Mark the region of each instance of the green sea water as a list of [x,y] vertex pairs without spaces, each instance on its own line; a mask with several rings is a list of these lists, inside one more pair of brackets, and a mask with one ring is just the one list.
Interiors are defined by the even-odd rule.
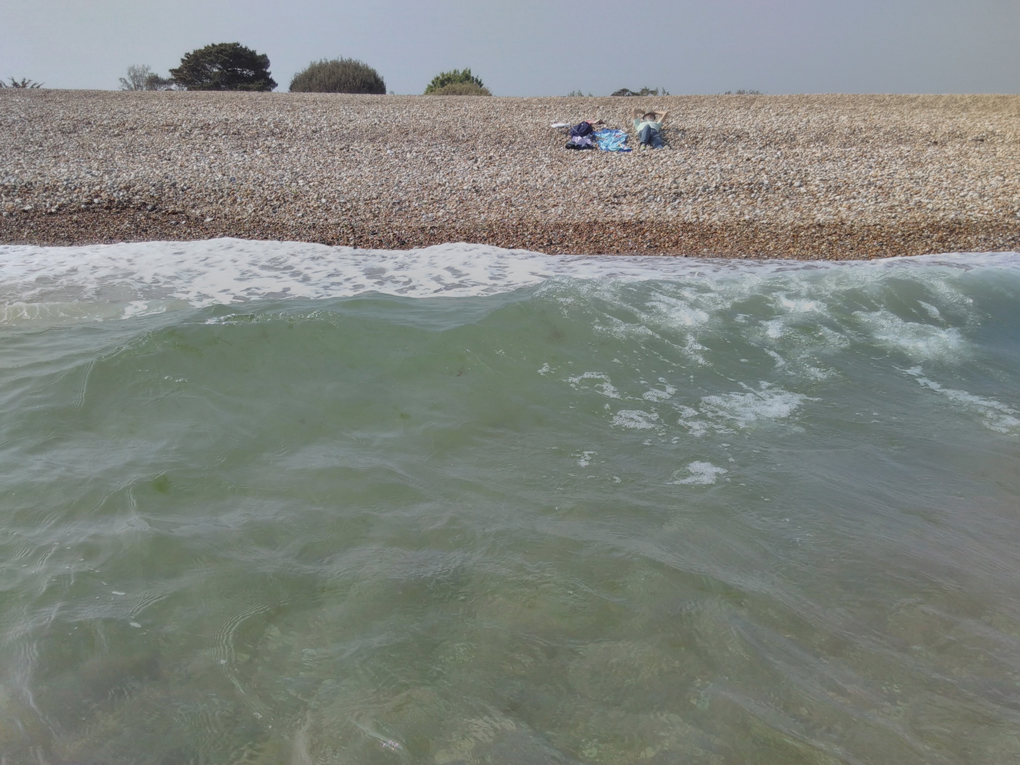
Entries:
[[115,283],[56,302],[9,288],[0,325],[0,763],[113,764],[504,763],[1006,763],[1020,760],[1020,274],[1017,260],[961,256],[947,265],[690,268],[623,279],[611,261],[483,294],[412,296],[376,292],[198,301],[175,297],[133,315]]

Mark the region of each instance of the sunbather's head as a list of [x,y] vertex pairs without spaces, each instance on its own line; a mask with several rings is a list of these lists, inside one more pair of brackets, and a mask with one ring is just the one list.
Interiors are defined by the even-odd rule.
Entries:
[[642,119],[645,121],[655,121],[656,117],[656,112],[649,112],[645,113]]

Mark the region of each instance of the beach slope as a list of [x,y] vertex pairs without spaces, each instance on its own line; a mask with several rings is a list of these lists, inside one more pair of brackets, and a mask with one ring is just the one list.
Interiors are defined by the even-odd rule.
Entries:
[[[66,244],[221,237],[310,241],[370,248],[415,248],[456,240],[557,253],[654,253],[695,256],[855,259],[957,251],[1020,250],[1020,96],[726,96],[643,98],[507,98],[170,92],[140,93],[0,89],[0,243]],[[623,129],[632,107],[667,109],[666,150],[620,154],[564,150],[566,138],[550,124],[598,118]]]

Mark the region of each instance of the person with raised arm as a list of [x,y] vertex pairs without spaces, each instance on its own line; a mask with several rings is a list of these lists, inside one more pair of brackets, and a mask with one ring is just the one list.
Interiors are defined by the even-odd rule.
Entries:
[[632,116],[635,129],[637,133],[640,147],[650,146],[657,149],[664,148],[664,144],[661,135],[662,125],[668,116],[668,112],[644,111],[638,108],[632,110]]

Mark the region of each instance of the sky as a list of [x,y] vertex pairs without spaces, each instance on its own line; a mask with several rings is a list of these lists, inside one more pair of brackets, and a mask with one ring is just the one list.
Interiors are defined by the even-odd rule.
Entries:
[[159,0],[0,0],[0,79],[27,78],[53,88],[117,90],[130,65],[145,65],[164,76],[186,53],[214,42],[237,42],[269,56],[278,91],[287,91],[293,75],[319,59],[355,58],[375,67],[392,93],[419,94],[440,71],[470,68],[496,96],[561,96],[576,91],[603,97],[620,88],[664,88],[671,94],[712,94],[743,89],[771,93],[1020,93],[1020,0],[529,0]]

